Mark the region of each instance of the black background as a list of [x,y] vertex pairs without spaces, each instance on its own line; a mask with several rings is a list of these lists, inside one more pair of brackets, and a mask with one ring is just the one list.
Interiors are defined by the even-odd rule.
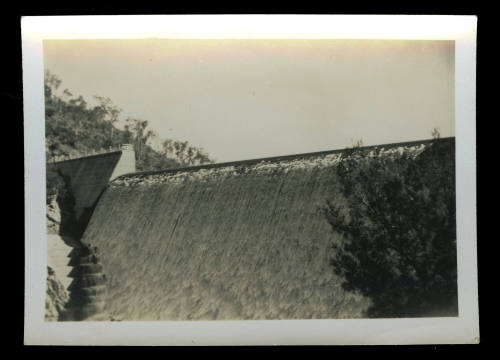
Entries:
[[[137,356],[145,351],[146,355],[203,356],[240,355],[247,354],[253,357],[268,353],[273,356],[280,355],[324,359],[333,356],[358,356],[391,355],[400,358],[413,354],[419,358],[430,356],[470,356],[494,344],[493,336],[497,333],[492,324],[496,319],[498,306],[492,307],[491,303],[499,298],[495,293],[498,279],[492,277],[498,274],[497,254],[493,248],[497,241],[496,232],[491,232],[485,226],[496,223],[497,219],[490,221],[484,217],[495,215],[494,208],[489,206],[496,194],[496,150],[490,145],[496,145],[495,131],[488,128],[495,126],[498,110],[488,106],[496,106],[499,89],[497,78],[499,57],[496,53],[498,48],[498,40],[494,27],[499,21],[495,19],[493,9],[481,8],[478,2],[463,4],[458,2],[439,8],[437,1],[386,5],[373,2],[364,7],[359,2],[319,4],[307,3],[287,3],[263,6],[255,2],[247,3],[216,4],[211,2],[200,4],[188,2],[149,4],[142,2],[129,3],[53,2],[42,1],[35,4],[22,3],[18,2],[4,3],[0,14],[3,44],[0,48],[1,69],[0,88],[0,103],[3,111],[0,115],[1,131],[4,143],[4,164],[2,173],[4,218],[7,222],[2,235],[4,269],[2,298],[11,304],[3,306],[4,314],[2,343],[11,349],[29,356],[52,356],[56,353],[67,358],[79,355],[87,357],[93,353],[120,358],[127,355]],[[477,345],[377,346],[255,347],[165,348],[157,347],[148,348],[29,346],[23,346],[24,318],[24,239],[24,198],[24,158],[21,41],[20,16],[51,15],[116,15],[128,15],[143,14],[375,14],[478,15],[477,68],[477,126],[478,244],[480,324],[481,343]],[[492,181],[491,185],[479,184],[485,180]],[[484,171],[480,171],[482,164],[488,164]],[[492,84],[487,89],[484,84]]]

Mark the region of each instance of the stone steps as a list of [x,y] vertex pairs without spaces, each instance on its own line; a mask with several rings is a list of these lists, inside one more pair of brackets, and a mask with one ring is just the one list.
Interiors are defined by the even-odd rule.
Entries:
[[71,263],[73,267],[69,275],[73,280],[69,287],[70,295],[70,299],[67,305],[68,312],[67,317],[76,320],[84,320],[90,317],[94,317],[104,311],[105,303],[104,301],[106,277],[103,271],[103,267],[98,258],[98,249],[94,247],[86,247],[82,246],[73,249]]
[[79,264],[73,267],[69,275],[67,276],[74,278],[81,276],[84,276],[93,274],[102,273],[103,269],[102,265],[100,264],[92,264],[89,263],[85,264]]

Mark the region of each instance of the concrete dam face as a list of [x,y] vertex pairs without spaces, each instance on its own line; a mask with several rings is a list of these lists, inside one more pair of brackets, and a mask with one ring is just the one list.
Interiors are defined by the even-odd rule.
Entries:
[[[56,172],[64,181],[68,191],[72,197],[72,209],[74,217],[77,222],[85,220],[82,218],[87,213],[92,210],[99,197],[110,181],[123,174],[130,172],[135,172],[135,155],[132,149],[125,148],[119,151],[112,152],[68,160],[49,163],[47,165],[48,169]],[[70,234],[73,229],[69,229]]]
[[[334,151],[153,172],[124,174],[109,182],[99,196],[80,242],[86,248],[97,249],[103,273],[106,277],[106,291],[101,295],[102,311],[120,320],[198,320],[360,318],[370,305],[370,299],[342,289],[342,280],[336,276],[330,263],[333,251],[331,244],[336,236],[320,211],[327,199],[334,199],[339,191],[335,169],[342,151]],[[387,146],[396,150],[402,147],[425,148],[426,141]]]
[[[110,181],[122,174],[135,171],[135,155],[132,149],[125,147],[117,151],[62,161],[54,161],[47,164],[47,171],[59,180],[60,189],[57,196],[47,208],[47,240],[48,256],[47,260],[49,279],[47,283],[46,314],[46,321],[63,320],[79,320],[101,312],[103,308],[103,296],[105,292],[105,279],[99,259],[93,248],[85,247],[80,241],[82,234],[86,227],[91,216],[96,203]],[[63,298],[65,302],[64,308],[61,303]]]

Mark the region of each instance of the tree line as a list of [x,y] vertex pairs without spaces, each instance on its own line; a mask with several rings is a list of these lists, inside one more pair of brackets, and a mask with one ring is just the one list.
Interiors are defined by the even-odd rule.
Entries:
[[[157,170],[175,167],[199,165],[214,162],[202,149],[191,145],[186,141],[181,141],[170,139],[163,139],[153,130],[149,128],[149,121],[142,119],[129,117],[123,120],[121,116],[122,110],[115,105],[110,98],[101,96],[93,96],[98,105],[91,105],[81,96],[74,96],[69,89],[60,90],[62,82],[58,76],[47,70],[44,78],[45,106],[46,153],[47,159],[57,156],[76,155],[109,148],[113,148],[125,143],[134,145],[136,156],[136,166],[138,171]],[[118,128],[119,123],[124,124],[122,129]]]

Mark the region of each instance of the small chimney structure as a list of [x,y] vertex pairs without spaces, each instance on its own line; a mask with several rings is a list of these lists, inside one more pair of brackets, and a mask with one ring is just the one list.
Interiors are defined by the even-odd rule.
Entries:
[[120,149],[121,153],[121,157],[114,170],[109,180],[110,181],[123,174],[136,172],[136,161],[134,147],[132,144],[122,144]]

